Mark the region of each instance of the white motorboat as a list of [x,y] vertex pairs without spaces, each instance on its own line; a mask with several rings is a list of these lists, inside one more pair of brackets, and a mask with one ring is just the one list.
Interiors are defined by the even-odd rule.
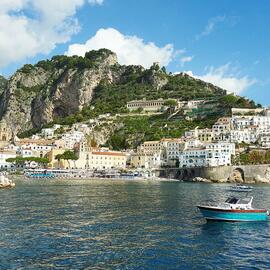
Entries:
[[241,221],[264,221],[268,220],[269,212],[265,209],[254,209],[252,206],[253,197],[239,199],[241,198],[229,197],[225,202],[219,203],[215,205],[201,205],[197,206],[206,220],[227,221],[234,221],[232,222]]
[[236,186],[231,186],[230,189],[230,191],[239,192],[251,192],[253,189],[253,187],[244,185],[234,185]]

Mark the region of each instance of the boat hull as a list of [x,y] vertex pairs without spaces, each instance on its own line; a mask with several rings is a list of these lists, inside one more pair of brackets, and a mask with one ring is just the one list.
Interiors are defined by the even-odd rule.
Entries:
[[251,189],[235,189],[231,188],[230,191],[235,192],[250,192],[253,190]]
[[266,221],[268,218],[268,211],[264,209],[260,209],[256,210],[256,209],[247,210],[243,210],[221,209],[217,209],[209,208],[201,206],[198,206],[199,209],[204,217],[208,220],[224,221],[239,222],[247,222],[262,221]]

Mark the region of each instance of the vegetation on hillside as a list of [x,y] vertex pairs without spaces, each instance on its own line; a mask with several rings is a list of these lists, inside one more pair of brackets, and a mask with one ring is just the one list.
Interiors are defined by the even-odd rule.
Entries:
[[184,132],[188,130],[193,129],[196,127],[203,128],[210,127],[216,120],[216,118],[210,117],[202,121],[198,120],[188,121],[183,119],[179,119],[167,120],[167,114],[151,116],[133,116],[127,117],[122,120],[124,125],[120,129],[115,131],[109,139],[106,145],[116,150],[131,148],[135,148],[136,147],[143,142],[149,140],[159,140],[163,138],[178,138],[183,135]]
[[261,105],[260,104],[256,104],[253,100],[249,100],[243,97],[231,95],[225,95],[220,98],[219,101],[222,106],[230,109],[231,108],[254,108],[261,107]]
[[[191,110],[187,116],[193,121],[187,121],[180,110],[174,119],[170,119],[166,111],[163,115],[155,116],[128,117],[123,118],[123,127],[115,132],[109,139],[108,145],[116,149],[125,148],[135,146],[145,140],[159,139],[165,137],[179,137],[185,130],[193,128],[197,126],[202,127],[210,127],[218,118],[230,114],[230,107],[236,107],[253,108],[257,106],[254,102],[238,96],[226,95],[226,91],[213,85],[191,77],[186,74],[171,75],[167,73],[165,68],[160,68],[156,63],[148,69],[144,69],[138,66],[123,66],[116,64],[110,67],[111,71],[118,79],[113,82],[103,79],[95,89],[93,94],[92,101],[83,107],[81,111],[60,118],[56,118],[50,123],[18,134],[19,137],[29,137],[34,134],[41,131],[43,127],[50,127],[54,124],[58,124],[71,126],[74,123],[86,121],[99,115],[107,113],[114,114],[128,112],[126,105],[128,101],[143,99],[149,100],[162,98],[168,100],[167,105],[171,107],[175,105],[174,99],[186,100],[206,98],[211,98],[213,103],[209,102],[208,107]],[[47,71],[63,69],[63,70],[74,69],[80,70],[98,68],[101,62],[113,52],[106,49],[100,49],[102,50],[86,52],[85,57],[75,56],[54,56],[51,60],[39,61],[36,66],[30,65],[26,65],[19,71],[29,73],[36,68],[42,68]],[[41,92],[48,93],[44,90],[46,86],[38,85],[31,88],[27,88],[22,85],[18,85],[20,91],[25,92],[29,95]],[[59,75],[51,78],[51,84],[56,86],[62,75]]]
[[176,75],[167,75],[168,82],[162,89],[165,94],[166,92],[166,97],[169,98],[175,98],[185,100],[189,100],[199,98],[222,96],[225,94],[225,90],[221,89],[203,81],[195,79],[191,77],[186,74],[180,74]]
[[27,74],[31,73],[36,67],[38,67],[42,68],[47,71],[51,71],[55,69],[74,69],[76,68],[80,70],[88,68],[93,68],[98,67],[98,66],[102,60],[110,54],[112,54],[111,50],[105,49],[101,49],[97,51],[93,50],[85,54],[85,57],[79,56],[74,55],[76,56],[57,55],[52,57],[51,60],[44,60],[40,61],[35,65],[27,64],[23,66],[20,70],[20,72]]
[[247,153],[241,153],[239,159],[239,163],[243,165],[250,164],[255,164],[253,165],[262,164],[270,164],[270,150],[264,151],[258,151],[254,150]]

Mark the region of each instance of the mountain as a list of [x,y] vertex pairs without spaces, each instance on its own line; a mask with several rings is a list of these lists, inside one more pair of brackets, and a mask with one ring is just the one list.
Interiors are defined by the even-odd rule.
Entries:
[[6,87],[7,83],[7,81],[4,77],[0,75],[0,95],[1,95]]
[[[183,73],[176,75],[168,74],[164,68],[160,68],[157,63],[145,70],[142,66],[130,66],[120,65],[117,61],[116,54],[106,49],[87,52],[84,57],[76,56],[55,56],[48,60],[41,61],[34,65],[25,65],[20,69],[7,81],[0,76],[0,85],[4,90],[0,92],[0,118],[2,122],[6,122],[15,134],[34,128],[39,128],[49,123],[58,122],[65,124],[70,124],[88,119],[104,113],[113,113],[126,112],[126,102],[136,99],[176,98],[185,100],[208,97],[223,97],[227,94],[225,90],[213,85],[191,77]],[[245,103],[247,107],[256,105],[243,99],[237,104]]]

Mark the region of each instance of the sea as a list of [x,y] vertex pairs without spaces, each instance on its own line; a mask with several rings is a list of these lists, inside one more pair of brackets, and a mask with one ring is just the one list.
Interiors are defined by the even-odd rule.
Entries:
[[[228,191],[229,185],[221,184],[146,181],[94,180],[16,180],[16,187],[12,189],[0,189],[0,269],[141,269],[270,269],[270,222],[248,223],[206,222],[195,206],[201,203],[222,200],[233,194]],[[252,193],[254,200],[254,206],[270,209],[270,186],[264,185],[256,185]]]

